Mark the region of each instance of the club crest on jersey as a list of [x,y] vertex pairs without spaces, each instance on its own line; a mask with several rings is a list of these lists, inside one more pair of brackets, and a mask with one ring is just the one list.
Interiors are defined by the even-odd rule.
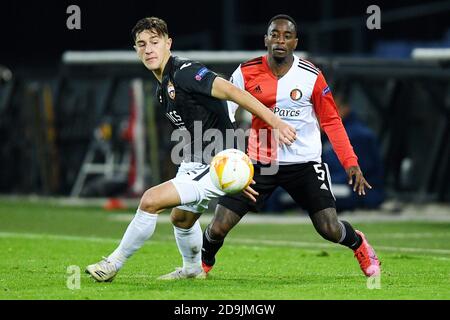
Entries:
[[170,81],[169,80],[167,87],[167,89],[169,97],[173,100],[175,99],[175,89],[173,83]]
[[293,89],[290,93],[290,98],[295,101],[296,101],[300,100],[302,96],[302,91],[297,88]]

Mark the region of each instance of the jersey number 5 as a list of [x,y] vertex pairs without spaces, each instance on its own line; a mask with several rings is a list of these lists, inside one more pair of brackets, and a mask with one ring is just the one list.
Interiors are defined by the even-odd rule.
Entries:
[[315,170],[318,175],[318,179],[322,181],[326,180],[325,179],[325,171],[322,169],[321,168],[322,164],[317,164],[313,165],[313,166]]

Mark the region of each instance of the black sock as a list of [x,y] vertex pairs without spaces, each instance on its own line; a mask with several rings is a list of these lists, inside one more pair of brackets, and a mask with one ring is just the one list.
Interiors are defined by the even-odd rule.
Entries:
[[340,221],[344,227],[345,237],[343,234],[344,238],[339,243],[350,248],[350,249],[355,250],[360,246],[362,242],[362,238],[357,234],[351,224],[346,221]]
[[202,257],[202,261],[209,266],[213,266],[215,263],[215,256],[216,254],[222,246],[224,242],[224,240],[212,240],[208,233],[208,228],[204,229],[203,238]]

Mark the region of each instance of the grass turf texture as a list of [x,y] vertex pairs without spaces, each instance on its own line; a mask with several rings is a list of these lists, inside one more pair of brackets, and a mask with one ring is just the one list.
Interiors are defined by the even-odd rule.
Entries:
[[[128,223],[112,218],[118,215],[96,208],[55,206],[49,203],[33,203],[10,201],[0,201],[0,246],[2,254],[0,261],[0,299],[181,299],[185,300],[210,299],[386,299],[450,299],[450,224],[425,222],[358,223],[353,225],[364,232],[382,260],[381,289],[368,290],[364,277],[352,252],[347,248],[325,241],[316,233],[311,224],[270,225],[266,224],[240,224],[230,233],[224,246],[217,256],[217,263],[207,280],[158,281],[155,277],[171,271],[182,262],[176,246],[171,225],[167,223],[159,223],[152,239],[131,258],[112,283],[96,283],[83,272],[85,266],[99,260],[102,255],[108,255],[117,245]],[[78,265],[82,271],[79,291],[67,289],[67,266]],[[210,221],[202,218],[202,228]]]

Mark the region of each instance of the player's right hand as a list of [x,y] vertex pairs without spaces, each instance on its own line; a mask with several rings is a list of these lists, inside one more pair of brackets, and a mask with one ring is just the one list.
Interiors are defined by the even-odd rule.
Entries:
[[273,128],[273,129],[277,129],[275,135],[277,138],[278,142],[289,146],[290,145],[296,140],[296,132],[295,128],[291,126],[291,125],[280,119],[277,123]]

